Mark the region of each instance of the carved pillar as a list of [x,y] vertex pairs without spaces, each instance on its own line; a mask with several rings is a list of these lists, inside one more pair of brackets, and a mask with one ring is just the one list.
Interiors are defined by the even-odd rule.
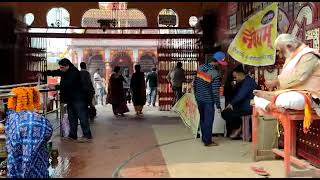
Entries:
[[110,65],[111,61],[111,51],[109,47],[105,49],[105,61],[104,59],[105,65],[105,69],[106,73],[105,73],[106,75],[105,76],[106,84],[108,84],[110,75],[111,75],[112,71],[111,64]]
[[139,59],[138,48],[136,47],[134,48],[133,49],[133,63],[134,65],[138,64],[138,59],[139,61],[138,57]]

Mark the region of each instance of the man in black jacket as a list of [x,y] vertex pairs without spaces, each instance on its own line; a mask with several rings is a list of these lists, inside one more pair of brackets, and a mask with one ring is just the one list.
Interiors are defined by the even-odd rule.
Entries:
[[67,108],[68,116],[70,127],[70,132],[68,138],[70,140],[77,140],[78,119],[80,119],[80,123],[83,133],[83,137],[78,140],[81,142],[87,142],[91,141],[92,137],[90,126],[88,118],[88,105],[87,100],[88,88],[86,88],[84,83],[81,81],[80,72],[68,59],[64,58],[58,62],[60,69],[56,70],[49,70],[45,72],[49,76],[61,76],[60,85],[56,85],[54,88],[60,90],[60,98],[61,102],[67,104]]
[[93,121],[95,116],[96,116],[96,109],[92,102],[95,94],[95,90],[92,82],[90,73],[87,71],[87,67],[85,62],[81,62],[80,65],[81,70],[80,71],[81,80],[83,84],[84,89],[85,87],[85,92],[87,92],[87,101],[89,108],[88,110],[89,118],[92,122]]
[[148,95],[148,105],[150,106],[152,102],[152,105],[155,106],[155,105],[157,93],[158,79],[158,78],[156,70],[156,68],[152,68],[152,72],[150,72],[147,76],[146,81],[146,85],[147,83],[149,87],[148,87],[150,91]]

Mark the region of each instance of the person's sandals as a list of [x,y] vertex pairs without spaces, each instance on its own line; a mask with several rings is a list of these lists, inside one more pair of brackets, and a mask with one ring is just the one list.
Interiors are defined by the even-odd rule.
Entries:
[[256,167],[252,166],[251,169],[257,174],[261,176],[270,176],[270,174],[266,171],[265,171],[263,167]]

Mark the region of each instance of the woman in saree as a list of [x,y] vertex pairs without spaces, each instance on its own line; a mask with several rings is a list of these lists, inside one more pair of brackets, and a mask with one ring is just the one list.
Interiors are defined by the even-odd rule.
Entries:
[[125,80],[123,76],[121,74],[119,65],[114,68],[114,71],[111,76],[109,80],[108,90],[107,99],[107,103],[110,103],[112,106],[113,112],[115,116],[121,115],[119,116],[124,116],[124,113],[129,112],[129,110],[126,104],[126,101],[123,87],[123,83]]
[[137,115],[142,114],[142,109],[146,102],[146,86],[144,73],[140,71],[141,67],[140,65],[135,65],[135,72],[132,76],[130,84],[130,88],[132,92],[132,99],[135,110]]

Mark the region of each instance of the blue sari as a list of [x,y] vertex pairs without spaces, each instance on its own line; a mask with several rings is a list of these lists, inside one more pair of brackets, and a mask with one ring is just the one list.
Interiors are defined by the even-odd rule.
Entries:
[[8,154],[7,165],[8,170],[7,175],[10,178],[49,178],[49,153],[46,148],[46,144],[50,139],[52,135],[53,130],[52,126],[49,121],[43,116],[34,112],[25,111],[21,112],[9,111],[7,115],[7,119],[5,128],[6,136],[6,146]]

